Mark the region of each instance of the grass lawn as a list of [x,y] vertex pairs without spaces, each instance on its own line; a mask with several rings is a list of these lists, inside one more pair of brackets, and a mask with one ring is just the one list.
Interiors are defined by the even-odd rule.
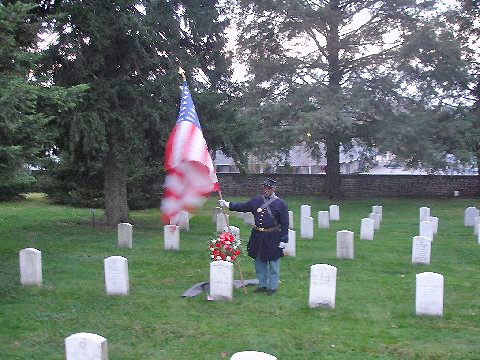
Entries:
[[[116,248],[116,228],[92,226],[91,210],[52,205],[40,196],[29,195],[25,201],[0,203],[0,359],[65,359],[64,339],[74,333],[87,331],[108,338],[109,359],[229,359],[233,353],[246,350],[263,351],[284,359],[480,359],[480,248],[472,229],[463,226],[464,209],[469,206],[480,206],[480,201],[475,199],[368,199],[339,201],[341,221],[332,222],[329,230],[315,228],[314,240],[300,239],[299,222],[300,204],[310,204],[315,220],[317,211],[327,210],[332,201],[318,198],[296,197],[286,198],[290,210],[294,211],[297,251],[297,257],[281,259],[282,282],[277,294],[271,297],[235,289],[232,302],[207,302],[205,292],[194,298],[182,298],[181,294],[195,283],[208,281],[210,260],[207,246],[215,231],[211,215],[216,199],[210,199],[190,222],[190,231],[181,233],[180,251],[163,251],[163,230],[157,209],[131,212],[134,244],[132,249]],[[444,318],[415,316],[415,274],[426,271],[444,274]],[[322,263],[337,266],[336,310],[308,307],[310,265]],[[419,209],[422,205],[430,207],[432,216],[439,216],[439,231],[433,243],[430,265],[411,265],[412,236],[418,235]],[[103,277],[103,258],[119,254],[129,260],[130,296],[106,296]],[[43,287],[21,287],[17,252],[27,246],[42,250]],[[360,220],[368,215],[375,204],[383,205],[383,222],[373,241],[359,240]],[[351,260],[336,259],[336,231],[345,229],[355,232],[355,258]],[[253,259],[242,257],[241,265],[245,279],[255,278]],[[239,226],[245,246],[250,229],[232,214],[231,225]]]

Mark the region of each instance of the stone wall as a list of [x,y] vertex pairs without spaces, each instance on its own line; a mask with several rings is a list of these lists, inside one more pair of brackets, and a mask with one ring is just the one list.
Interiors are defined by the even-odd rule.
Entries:
[[[460,196],[467,197],[479,196],[479,180],[477,176],[407,175],[343,175],[342,189],[347,197],[405,196],[418,197],[452,197],[454,191],[460,191]],[[218,173],[218,177],[224,197],[235,196],[251,196],[258,193],[264,178],[269,177],[279,182],[277,193],[282,196],[287,195],[320,195],[324,193],[325,175],[275,174],[268,175],[264,174],[242,174]]]

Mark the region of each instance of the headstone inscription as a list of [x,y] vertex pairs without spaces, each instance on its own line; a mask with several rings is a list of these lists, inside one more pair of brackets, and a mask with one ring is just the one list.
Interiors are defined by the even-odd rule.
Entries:
[[164,249],[167,250],[179,250],[180,240],[180,235],[179,226],[175,225],[165,225],[164,228]]
[[474,226],[474,219],[476,216],[480,216],[480,210],[475,207],[469,207],[465,209],[464,218],[464,225],[467,226]]
[[416,314],[419,315],[443,316],[443,306],[444,284],[444,279],[443,275],[431,272],[425,272],[416,275]]
[[111,256],[104,259],[104,271],[106,291],[107,295],[128,295],[129,291],[128,263],[127,259],[121,256]]
[[337,268],[331,265],[325,264],[316,264],[311,266],[309,296],[309,307],[322,307],[335,308],[336,284],[336,280]]
[[412,251],[412,264],[430,264],[431,250],[431,243],[432,243],[431,239],[425,236],[413,236]]
[[313,218],[311,217],[304,217],[301,222],[301,235],[300,233],[301,238],[308,239],[313,239],[314,234],[313,225]]
[[347,230],[342,230],[337,232],[336,237],[336,254],[337,258],[342,259],[354,259],[354,232]]
[[117,245],[118,247],[127,248],[132,248],[132,225],[128,223],[119,223],[117,226]]
[[428,207],[421,207],[419,210],[419,220],[420,222],[424,221],[428,221],[431,215],[430,214],[430,208]]
[[99,335],[90,333],[77,333],[65,338],[65,344],[66,360],[108,360],[108,352],[107,339]]
[[210,263],[210,297],[216,300],[233,300],[233,263],[226,261],[214,261]]
[[365,240],[373,240],[374,238],[374,229],[375,221],[369,218],[364,218],[361,220],[361,224],[360,239]]
[[296,256],[296,232],[293,230],[289,229],[288,232],[288,242],[284,250],[284,255],[294,257]]
[[330,220],[333,221],[339,221],[340,219],[340,210],[338,205],[330,205],[329,210]]
[[318,211],[318,224],[319,228],[329,229],[330,225],[330,218],[329,211]]
[[234,354],[233,355],[230,359],[231,360],[277,360],[277,357],[274,356],[263,352],[251,351],[241,351],[243,352],[238,352]]
[[19,251],[20,278],[21,285],[27,286],[32,285],[37,286],[41,286],[43,281],[42,276],[42,266],[41,251],[37,249],[33,248],[26,248]]

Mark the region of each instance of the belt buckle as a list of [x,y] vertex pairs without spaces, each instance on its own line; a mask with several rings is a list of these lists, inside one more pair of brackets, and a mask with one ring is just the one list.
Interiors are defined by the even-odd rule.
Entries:
[[265,228],[261,227],[259,227],[259,231],[264,232],[265,230]]

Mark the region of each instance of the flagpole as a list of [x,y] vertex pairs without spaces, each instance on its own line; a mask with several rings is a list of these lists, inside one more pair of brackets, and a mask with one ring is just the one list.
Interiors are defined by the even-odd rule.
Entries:
[[[240,276],[242,286],[244,294],[248,294],[248,292],[246,288],[244,280],[243,273],[240,266],[240,261],[238,257],[237,256],[236,261]],[[225,219],[225,221],[227,225],[228,230],[230,233],[230,228],[228,219],[223,207],[220,207]],[[219,198],[221,200],[223,200],[223,198],[221,190],[219,188],[218,192]]]
[[[247,294],[247,292],[244,281],[243,274],[240,267],[239,259],[237,257],[236,262],[239,270],[242,286],[245,294]],[[186,83],[186,75],[185,70],[181,67],[179,67],[178,72],[184,83],[185,81]],[[225,218],[225,222],[226,222],[229,233],[230,231],[230,225],[229,227],[227,216],[222,206],[221,208],[222,212]],[[223,200],[221,190],[218,190],[218,195],[219,193],[220,200]]]

